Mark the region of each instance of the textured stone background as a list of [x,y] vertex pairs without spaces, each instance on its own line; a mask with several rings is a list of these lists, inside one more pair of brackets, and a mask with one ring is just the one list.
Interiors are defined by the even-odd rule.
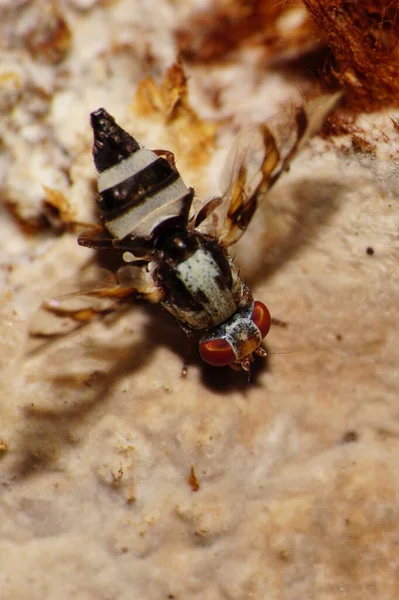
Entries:
[[[150,74],[159,82],[177,56],[173,29],[204,3],[74,0],[58,3],[1,2],[0,101],[1,105],[0,334],[1,401],[0,406],[0,599],[43,600],[49,598],[83,600],[177,599],[393,599],[399,597],[398,348],[398,134],[390,118],[395,111],[358,118],[377,151],[354,151],[349,139],[313,140],[276,188],[235,252],[244,276],[275,317],[288,322],[287,328],[274,327],[267,340],[269,360],[257,363],[250,384],[241,374],[208,368],[194,358],[186,381],[179,378],[187,347],[184,336],[161,308],[139,305],[115,321],[95,323],[27,358],[29,324],[41,302],[64,278],[74,276],[93,254],[76,244],[76,236],[22,231],[10,210],[10,203],[27,222],[38,218],[45,185],[65,193],[79,218],[91,218],[94,178],[88,113],[103,105],[146,146],[179,149],[178,165],[187,184],[195,185],[202,199],[217,193],[224,152],[238,131],[270,116],[286,102],[300,99],[298,79],[278,71],[268,72],[254,48],[237,54],[226,64],[188,67],[190,102],[202,119],[220,123],[214,153],[195,170],[183,154],[184,141],[160,119],[140,116],[133,110],[137,85]],[[61,14],[66,20],[53,41],[63,61],[49,60],[42,43]],[[195,492],[189,478],[193,466],[200,488]],[[218,93],[217,106],[209,100]]]

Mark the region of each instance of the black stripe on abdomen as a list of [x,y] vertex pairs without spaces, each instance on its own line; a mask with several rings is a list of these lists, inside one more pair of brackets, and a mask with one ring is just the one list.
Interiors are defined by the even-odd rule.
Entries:
[[116,185],[106,190],[99,194],[98,205],[105,219],[108,220],[116,217],[131,207],[144,203],[147,197],[151,196],[160,190],[167,187],[180,177],[178,172],[172,168],[168,162],[160,156],[158,159],[140,171]]

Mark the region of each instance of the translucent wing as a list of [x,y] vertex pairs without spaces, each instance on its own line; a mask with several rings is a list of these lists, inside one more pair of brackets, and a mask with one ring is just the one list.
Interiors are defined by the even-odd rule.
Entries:
[[[260,170],[263,162],[265,151],[263,138],[261,128],[257,127],[253,127],[240,134],[231,147],[226,158],[220,181],[220,187],[223,193],[223,198],[227,198],[233,196],[236,189],[244,188],[245,193],[250,194],[255,185],[260,182]],[[245,180],[241,179],[245,168],[246,176]]]
[[162,296],[161,291],[153,284],[151,279],[143,268],[135,266],[126,266],[113,273],[105,269],[93,268],[81,273],[79,278],[63,282],[57,286],[57,295],[44,302],[32,321],[29,330],[30,336],[43,338],[54,337],[67,334],[90,322],[95,318],[104,316],[120,309],[124,301],[131,301],[137,296],[146,298],[152,302],[158,302]]
[[[221,233],[218,225],[221,213],[222,222],[226,218],[226,214],[223,215],[223,210],[217,211],[220,206],[224,207],[224,214],[229,206],[234,205],[242,199],[251,197],[263,178],[261,172],[265,154],[265,144],[261,129],[257,126],[239,135],[230,149],[226,157],[220,180],[220,187],[223,192],[222,196],[213,198],[205,204],[197,214],[191,219],[189,227],[195,227],[212,236],[219,237]],[[207,220],[213,215],[213,221]]]
[[229,246],[237,242],[246,230],[259,203],[284,171],[288,169],[293,158],[298,154],[309,139],[320,129],[324,122],[337,105],[343,93],[339,92],[335,94],[322,96],[304,106],[297,108],[294,117],[281,121],[273,127],[269,124],[262,124],[257,130],[248,132],[241,138],[239,151],[234,151],[233,160],[230,154],[228,158],[232,165],[226,174],[231,179],[231,183],[223,197],[221,202],[228,205],[224,220],[218,235],[219,239],[225,246]]

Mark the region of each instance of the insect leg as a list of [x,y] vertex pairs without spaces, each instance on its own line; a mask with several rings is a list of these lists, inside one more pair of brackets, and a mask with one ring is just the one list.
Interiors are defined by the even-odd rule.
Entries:
[[189,226],[190,230],[196,228],[204,221],[221,205],[223,201],[223,197],[214,197],[204,205],[197,214],[197,215],[190,220]]
[[[113,238],[110,237],[102,226],[98,225],[92,224],[88,230],[81,233],[78,237],[78,244],[82,246],[88,247],[94,249],[105,249],[113,247]],[[87,226],[84,224],[77,224],[81,226]]]
[[194,341],[191,335],[188,335],[187,340],[188,350],[187,348],[187,353],[182,369],[181,375],[182,379],[187,377],[189,364],[191,363],[191,359],[194,353]]
[[174,153],[170,151],[162,149],[152,149],[152,152],[158,156],[164,157],[172,168],[176,171],[177,171],[177,169],[175,161]]
[[134,292],[139,295],[139,297],[144,298],[152,303],[158,303],[164,298],[164,291],[156,285],[148,272],[143,267],[131,266],[124,266],[117,271],[116,276],[121,291],[126,290],[127,294]]

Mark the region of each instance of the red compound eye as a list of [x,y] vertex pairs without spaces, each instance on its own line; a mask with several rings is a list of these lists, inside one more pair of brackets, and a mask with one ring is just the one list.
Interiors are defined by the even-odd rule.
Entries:
[[266,336],[270,329],[271,323],[271,317],[268,309],[263,303],[259,301],[255,301],[253,311],[251,317],[253,321],[257,326],[262,334],[262,339]]
[[213,366],[224,366],[228,365],[236,360],[235,355],[231,346],[227,341],[222,338],[212,340],[200,343],[199,350],[201,356],[204,361]]

